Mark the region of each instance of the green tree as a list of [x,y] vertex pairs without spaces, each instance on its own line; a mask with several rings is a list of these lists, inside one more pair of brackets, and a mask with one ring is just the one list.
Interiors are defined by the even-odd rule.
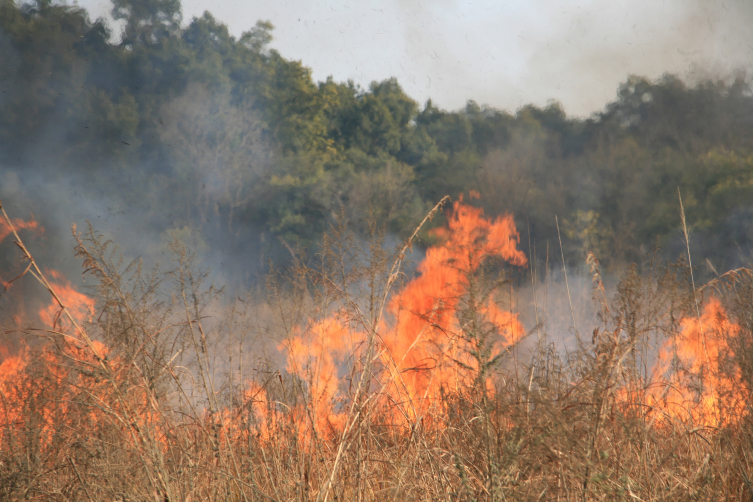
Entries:
[[126,46],[137,45],[153,45],[176,33],[179,29],[182,16],[180,0],[113,0],[113,6],[111,13],[115,20],[124,20],[125,24],[121,43]]

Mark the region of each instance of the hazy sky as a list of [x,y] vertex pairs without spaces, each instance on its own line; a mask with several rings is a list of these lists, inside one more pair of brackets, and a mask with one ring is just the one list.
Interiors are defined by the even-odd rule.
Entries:
[[[421,103],[431,97],[441,108],[458,109],[469,99],[511,111],[527,103],[543,105],[551,98],[562,102],[567,113],[584,116],[598,110],[615,97],[617,87],[630,73],[656,78],[669,71],[690,80],[710,75],[728,76],[737,67],[753,68],[753,0],[606,0],[574,1],[549,0],[511,1],[407,0],[317,1],[295,0],[183,0],[184,23],[208,10],[237,36],[252,27],[258,19],[269,20],[275,25],[273,46],[286,58],[299,60],[312,69],[316,81],[331,75],[338,81],[352,80],[366,88],[371,81],[395,76],[408,94]],[[108,15],[110,2],[102,0],[79,0],[94,18]]]

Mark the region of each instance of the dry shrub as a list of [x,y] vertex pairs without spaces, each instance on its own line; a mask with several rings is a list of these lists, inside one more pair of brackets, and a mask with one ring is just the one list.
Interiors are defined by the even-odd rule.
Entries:
[[[372,242],[359,248],[342,221],[328,236],[315,268],[304,265],[304,258],[284,274],[271,274],[262,297],[221,305],[184,248],[177,246],[174,267],[167,273],[144,274],[137,263],[123,265],[111,245],[92,231],[78,239],[77,253],[97,280],[96,317],[78,327],[73,319],[43,333],[46,343],[3,362],[0,384],[1,427],[0,490],[3,499],[86,500],[299,500],[490,501],[513,500],[753,500],[753,424],[748,404],[731,419],[720,419],[729,396],[712,394],[717,419],[702,421],[664,406],[669,391],[656,391],[674,374],[690,375],[704,382],[732,379],[737,399],[750,403],[753,374],[753,282],[746,270],[724,276],[698,293],[719,298],[734,329],[707,327],[724,347],[701,376],[675,358],[665,373],[652,371],[659,347],[681,343],[682,332],[694,322],[694,298],[682,263],[662,267],[650,262],[642,275],[628,269],[613,300],[606,299],[596,259],[590,258],[600,319],[591,339],[566,353],[543,333],[525,361],[492,350],[498,332],[484,317],[483,307],[509,279],[495,262],[463,272],[466,289],[457,295],[457,336],[464,339],[468,357],[450,361],[473,376],[454,386],[442,384],[423,409],[398,392],[395,384],[420,367],[393,372],[381,357],[385,305],[393,285],[406,281],[399,268],[407,248],[386,252],[376,223],[372,225]],[[323,415],[312,373],[285,370],[277,349],[301,333],[301,327],[332,315],[366,334],[338,365],[328,415]],[[703,400],[684,403],[689,409]]]

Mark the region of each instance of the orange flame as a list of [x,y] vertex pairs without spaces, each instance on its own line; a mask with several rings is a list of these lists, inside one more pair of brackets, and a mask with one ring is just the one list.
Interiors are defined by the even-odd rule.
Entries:
[[[468,341],[460,336],[457,315],[458,303],[462,295],[470,290],[468,280],[487,257],[499,257],[516,266],[527,266],[527,258],[517,247],[519,236],[511,215],[500,216],[492,222],[484,217],[483,210],[462,204],[462,199],[453,205],[447,228],[434,230],[434,234],[444,239],[444,244],[428,248],[425,260],[417,267],[421,275],[412,281],[390,301],[389,310],[397,321],[396,328],[383,338],[394,363],[394,376],[400,376],[409,400],[414,404],[438,397],[440,388],[456,389],[459,384],[468,385],[469,371],[463,371],[451,361],[460,361],[465,366],[478,370],[470,359]],[[488,303],[477,307],[506,339],[504,345],[513,344],[525,333],[516,315],[502,311],[490,297]],[[502,350],[498,343],[494,348],[495,356]],[[418,406],[423,409],[428,401]]]
[[[80,326],[82,322],[91,321],[95,313],[95,301],[90,297],[80,292],[60,273],[54,270],[49,270],[48,274],[51,279],[49,282],[60,299],[73,318]],[[39,318],[46,324],[54,329],[59,326],[68,327],[68,322],[66,317],[62,315],[61,308],[57,301],[53,298],[50,304],[39,311]]]
[[250,404],[255,424],[260,436],[266,441],[270,440],[273,436],[274,422],[276,418],[275,414],[270,412],[268,408],[268,395],[265,389],[256,382],[249,382],[248,387],[243,393],[243,402]]
[[[388,318],[377,329],[383,344],[379,363],[386,369],[387,381],[379,383],[384,397],[399,405],[393,411],[393,419],[413,421],[424,414],[442,391],[454,392],[472,383],[480,374],[479,362],[471,355],[477,348],[469,335],[470,326],[461,325],[459,317],[462,302],[472,302],[473,275],[486,259],[495,257],[517,266],[527,266],[527,260],[523,252],[517,249],[519,238],[512,216],[507,215],[491,220],[484,217],[483,210],[463,204],[462,198],[452,206],[447,228],[432,231],[443,243],[428,248],[425,258],[418,268],[421,275],[409,282],[404,289],[393,296],[387,307]],[[345,315],[333,315],[321,321],[312,323],[306,330],[296,329],[296,335],[279,347],[287,354],[287,370],[308,383],[309,399],[316,416],[314,423],[319,430],[337,430],[343,425],[344,415],[333,411],[333,404],[339,397],[338,364],[357,347],[366,345],[367,336],[342,320]],[[494,332],[489,359],[496,357],[508,346],[518,341],[525,332],[516,314],[502,310],[490,295],[477,304],[467,306],[479,316],[478,323],[487,325],[486,332]],[[493,385],[491,379],[485,376],[484,385],[488,391]]]
[[26,360],[20,355],[7,357],[0,365],[0,389],[2,389],[7,397],[0,402],[0,441],[3,437],[3,431],[16,425],[20,419],[21,411],[20,403],[27,398],[26,393],[20,389],[15,383],[18,377],[26,367]]
[[[62,431],[74,430],[91,432],[116,428],[123,432],[129,427],[144,430],[150,427],[158,444],[163,450],[167,448],[166,435],[145,385],[122,385],[131,378],[125,374],[132,373],[133,364],[125,364],[121,357],[110,354],[109,347],[94,339],[92,349],[77,341],[64,343],[56,346],[48,345],[34,351],[26,347],[16,355],[5,359],[0,365],[0,449],[23,445],[32,430],[41,453],[54,455],[59,447],[54,438],[59,437]],[[106,356],[113,380],[100,371],[98,360]],[[129,421],[111,420],[108,415],[128,416]],[[92,401],[82,403],[82,393]],[[112,388],[114,382],[121,388],[118,393]],[[137,439],[128,433],[125,438]]]
[[[40,449],[53,453],[57,447],[53,439],[63,429],[77,428],[81,430],[125,425],[105,418],[102,410],[110,410],[116,414],[126,410],[132,419],[131,427],[138,427],[155,422],[153,409],[143,386],[126,385],[127,392],[113,392],[112,384],[126,378],[124,374],[132,371],[133,366],[124,363],[120,357],[110,355],[110,349],[98,340],[92,340],[89,346],[76,336],[63,339],[60,343],[40,345],[34,350],[22,342],[21,348],[12,355],[7,347],[0,346],[0,448],[8,447],[14,443],[27,441],[31,433],[35,435]],[[49,269],[46,274],[55,293],[77,323],[89,322],[95,313],[95,300],[78,291],[61,273]],[[68,319],[62,316],[60,303],[52,297],[48,306],[40,308],[38,315],[42,322],[57,330],[70,329]],[[11,221],[16,230],[42,230],[34,220],[27,222],[15,219]],[[10,226],[4,220],[0,220],[0,241],[11,233]],[[81,390],[85,395],[92,399],[96,405],[81,405]],[[101,373],[100,361],[103,357],[107,358],[107,367],[111,374]],[[13,321],[20,325],[25,315],[13,316]]]
[[339,429],[345,419],[343,414],[333,412],[332,405],[340,383],[337,376],[338,368],[336,361],[342,358],[348,348],[347,339],[361,339],[363,334],[351,332],[337,317],[331,317],[322,321],[313,323],[306,331],[305,336],[301,334],[294,336],[284,348],[288,351],[287,371],[305,379],[309,386],[310,402],[314,414],[313,419],[323,430]]
[[[11,218],[11,222],[16,231],[23,230],[28,230],[35,231],[41,234],[45,231],[38,223],[37,221],[33,219],[26,221],[16,218]],[[12,230],[5,218],[0,217],[0,242],[4,241],[12,232]],[[11,284],[0,277],[0,285],[2,285],[3,289],[7,289]]]
[[[107,391],[99,380],[69,371],[65,361],[78,361],[89,367],[95,367],[95,354],[77,339],[68,339],[57,348],[62,352],[54,352],[50,346],[42,346],[33,354],[25,344],[12,356],[8,355],[8,349],[0,349],[6,359],[0,365],[0,395],[4,396],[0,408],[0,423],[8,426],[4,434],[0,434],[0,443],[13,440],[15,431],[22,430],[27,420],[37,420],[33,427],[39,431],[41,444],[45,446],[50,442],[55,430],[73,420],[84,419],[94,423],[98,420],[94,411],[71,410],[67,403],[75,401],[72,394],[74,388],[64,385],[71,382],[76,386],[87,386],[91,396],[100,395],[102,404],[106,402]],[[81,293],[59,272],[50,269],[47,275],[54,290],[77,322],[91,319],[94,312],[94,300]],[[50,304],[40,309],[38,315],[43,322],[54,329],[63,329],[69,327],[60,314],[60,305],[52,298]],[[106,356],[109,351],[105,345],[95,340],[92,344],[97,357]],[[31,224],[24,228],[37,228]],[[14,319],[19,325],[22,319]]]
[[739,368],[725,370],[726,362],[733,353],[727,341],[739,333],[739,326],[730,321],[720,301],[713,297],[707,303],[700,318],[685,318],[681,324],[681,332],[675,340],[667,340],[660,349],[658,361],[653,373],[658,376],[659,382],[650,389],[648,404],[671,417],[703,426],[719,426],[736,422],[743,414],[745,407],[739,387],[740,383]]
[[[23,230],[27,230],[38,231],[39,233],[43,233],[43,227],[40,226],[37,221],[33,219],[26,221],[16,218],[12,218],[11,222],[16,231]],[[4,218],[0,218],[0,242],[2,242],[6,237],[12,233],[11,227],[8,224]]]
[[[3,397],[0,403],[0,445],[13,440],[13,436],[27,427],[26,422],[30,420],[34,422],[31,426],[39,435],[40,444],[44,447],[50,445],[54,431],[75,421],[86,417],[92,423],[97,421],[96,413],[90,409],[78,409],[74,411],[68,404],[74,402],[75,387],[80,388],[87,387],[91,395],[100,395],[100,404],[105,402],[104,384],[80,374],[72,375],[64,361],[75,360],[91,366],[94,361],[90,351],[76,344],[66,344],[59,355],[45,349],[32,357],[29,349],[24,347],[16,355],[6,358],[0,365],[0,393]],[[94,342],[100,354],[107,354],[107,348],[99,342]],[[65,385],[74,382],[73,386]]]

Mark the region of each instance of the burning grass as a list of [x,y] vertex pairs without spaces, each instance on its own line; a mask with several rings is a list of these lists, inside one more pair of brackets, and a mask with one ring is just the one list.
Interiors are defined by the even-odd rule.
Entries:
[[270,275],[263,298],[221,306],[214,288],[205,287],[186,250],[176,244],[174,268],[162,275],[145,275],[137,263],[124,266],[95,232],[77,236],[77,253],[98,285],[89,297],[56,272],[39,270],[14,230],[31,223],[5,219],[30,268],[53,297],[35,316],[46,328],[28,332],[29,342],[0,361],[0,496],[5,499],[79,500],[398,500],[712,500],[753,498],[753,424],[750,413],[753,348],[753,281],[747,270],[730,273],[694,294],[683,264],[652,268],[640,277],[633,268],[624,275],[613,302],[606,300],[596,260],[590,258],[600,319],[591,343],[581,342],[566,355],[547,337],[546,324],[525,329],[512,303],[510,267],[529,273],[512,216],[492,219],[460,200],[447,210],[447,227],[433,231],[437,243],[429,248],[413,279],[400,272],[410,242],[392,254],[385,251],[375,225],[372,244],[363,250],[349,244],[346,225],[335,226],[321,251],[319,268],[298,265],[286,276]]

